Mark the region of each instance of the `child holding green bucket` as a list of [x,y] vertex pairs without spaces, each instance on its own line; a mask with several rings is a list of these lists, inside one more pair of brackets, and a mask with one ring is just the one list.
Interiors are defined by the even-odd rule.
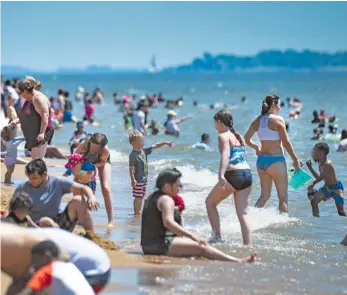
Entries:
[[[315,179],[313,183],[308,186],[308,196],[311,202],[313,216],[319,217],[319,211],[318,204],[322,201],[326,201],[329,199],[334,199],[336,205],[337,211],[340,216],[347,216],[344,210],[344,203],[343,194],[344,190],[342,182],[337,178],[336,174],[335,169],[332,163],[327,157],[329,153],[329,147],[325,142],[320,142],[315,145],[312,151],[312,156],[313,160],[319,164],[319,174],[312,168],[312,163],[310,159],[305,163]],[[318,190],[314,190],[315,185],[322,180],[326,183],[324,186]]]

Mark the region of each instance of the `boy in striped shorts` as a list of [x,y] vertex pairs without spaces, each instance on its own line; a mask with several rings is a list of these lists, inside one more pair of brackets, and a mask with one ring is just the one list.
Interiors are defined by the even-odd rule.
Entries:
[[155,144],[148,148],[144,148],[144,137],[142,133],[136,130],[129,135],[129,143],[134,147],[129,157],[129,170],[130,174],[131,184],[133,188],[134,206],[134,212],[135,216],[141,215],[142,201],[145,195],[146,191],[148,172],[148,163],[147,156],[152,153],[152,151],[166,145],[170,147],[172,146],[172,142],[162,142]]

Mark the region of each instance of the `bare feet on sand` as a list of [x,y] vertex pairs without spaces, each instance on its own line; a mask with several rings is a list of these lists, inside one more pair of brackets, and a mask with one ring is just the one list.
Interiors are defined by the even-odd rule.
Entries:
[[253,253],[252,255],[246,258],[240,259],[240,262],[243,263],[254,263],[255,259],[257,255],[257,253]]

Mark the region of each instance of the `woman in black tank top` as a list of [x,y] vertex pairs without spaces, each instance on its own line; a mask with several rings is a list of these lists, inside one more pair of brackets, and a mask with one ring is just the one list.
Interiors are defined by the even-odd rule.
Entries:
[[19,118],[11,122],[8,126],[13,127],[20,123],[26,142],[26,147],[30,153],[30,154],[33,159],[38,158],[42,158],[45,156],[48,144],[51,142],[54,132],[54,128],[50,114],[50,103],[47,97],[39,91],[35,90],[36,84],[36,80],[31,77],[27,77],[26,79],[20,82],[18,87],[21,93],[21,96],[26,100],[19,114]]
[[76,153],[83,155],[86,159],[92,163],[97,167],[103,196],[105,202],[105,206],[108,218],[108,223],[107,227],[113,227],[113,203],[111,193],[111,167],[110,154],[109,149],[107,145],[108,141],[107,137],[103,134],[99,133],[95,133],[90,136],[83,142],[77,147]]
[[181,225],[181,216],[176,208],[172,197],[177,194],[181,186],[180,179],[182,175],[177,169],[167,169],[160,173],[156,181],[156,186],[158,190],[146,199],[142,215],[141,244],[144,254],[159,255],[164,255],[178,257],[183,257],[202,256],[212,260],[219,260],[244,263],[250,263],[254,262],[256,254],[241,259],[230,256],[209,245],[202,239],[190,232],[184,229]]

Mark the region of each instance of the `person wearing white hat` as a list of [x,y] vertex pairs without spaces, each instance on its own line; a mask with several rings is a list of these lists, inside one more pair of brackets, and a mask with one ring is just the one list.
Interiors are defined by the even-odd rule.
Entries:
[[179,124],[189,119],[193,118],[193,116],[190,116],[179,119],[175,119],[177,115],[177,113],[173,110],[169,110],[167,113],[167,120],[164,124],[165,130],[165,134],[169,135],[173,135],[178,137],[180,134],[180,130],[178,126],[178,124]]

